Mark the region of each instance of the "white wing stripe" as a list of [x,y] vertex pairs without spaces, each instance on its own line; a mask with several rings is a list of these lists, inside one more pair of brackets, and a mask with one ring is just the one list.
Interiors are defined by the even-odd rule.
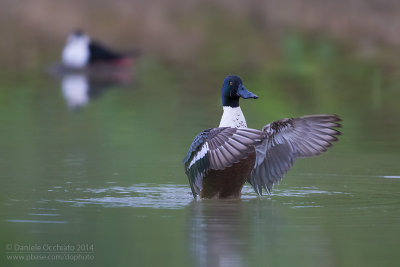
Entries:
[[188,169],[199,160],[203,158],[207,153],[209,149],[208,142],[205,142],[200,151],[198,152],[197,153],[193,158],[189,165]]

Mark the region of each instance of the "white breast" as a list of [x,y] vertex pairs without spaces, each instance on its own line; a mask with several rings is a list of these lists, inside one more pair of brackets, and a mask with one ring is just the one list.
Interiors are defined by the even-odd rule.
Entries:
[[62,55],[62,61],[64,65],[73,68],[81,68],[85,66],[88,62],[89,58],[89,38],[86,36],[81,36],[77,37],[75,36],[71,36],[63,50]]
[[246,120],[245,119],[240,107],[236,107],[234,108],[227,106],[223,106],[223,114],[220,123],[219,127],[223,127],[242,128],[247,128]]

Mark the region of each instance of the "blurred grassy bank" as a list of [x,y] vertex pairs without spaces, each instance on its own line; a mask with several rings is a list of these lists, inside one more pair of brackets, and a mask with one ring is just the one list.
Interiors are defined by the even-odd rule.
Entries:
[[[0,43],[2,62],[19,62],[24,65],[34,65],[39,61],[57,58],[67,35],[76,28],[82,28],[95,38],[103,40],[109,45],[123,49],[138,47],[146,54],[181,64],[190,65],[207,65],[222,64],[249,63],[264,61],[273,44],[286,36],[290,32],[301,32],[302,34],[324,36],[350,46],[360,54],[370,56],[386,56],[393,57],[393,49],[400,47],[400,36],[396,33],[400,25],[400,17],[396,15],[400,9],[400,3],[396,1],[355,0],[349,1],[315,1],[278,1],[274,0],[262,1],[230,1],[226,0],[208,1],[157,0],[153,1],[125,0],[101,1],[53,1],[49,0],[31,1],[20,1],[2,0],[0,4],[0,30],[6,38]],[[390,52],[382,47],[391,48]]]

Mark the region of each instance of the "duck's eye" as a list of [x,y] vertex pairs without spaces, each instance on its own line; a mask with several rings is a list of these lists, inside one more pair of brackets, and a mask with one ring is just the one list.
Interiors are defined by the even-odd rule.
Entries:
[[233,84],[232,80],[231,82],[230,80],[229,85],[232,86]]

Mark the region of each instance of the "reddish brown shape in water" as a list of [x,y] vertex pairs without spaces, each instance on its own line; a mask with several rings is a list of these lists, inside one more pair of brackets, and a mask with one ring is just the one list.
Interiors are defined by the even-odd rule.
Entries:
[[203,179],[202,190],[200,194],[200,198],[240,198],[242,189],[253,168],[255,163],[256,155],[254,146],[252,152],[249,153],[247,158],[243,159],[239,162],[234,164],[230,167],[223,170],[210,170],[207,175]]

